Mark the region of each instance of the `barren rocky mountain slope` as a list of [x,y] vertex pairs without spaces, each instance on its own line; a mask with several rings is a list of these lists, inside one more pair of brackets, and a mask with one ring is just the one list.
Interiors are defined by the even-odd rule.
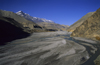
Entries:
[[90,12],[85,15],[80,19],[69,27],[67,30],[67,31],[72,32],[79,26],[89,17],[95,12]]
[[82,25],[80,25],[80,26],[75,29],[77,30],[74,30],[72,34],[71,35],[71,36],[76,37],[82,37],[91,38],[100,37],[100,7],[95,13],[82,23]]

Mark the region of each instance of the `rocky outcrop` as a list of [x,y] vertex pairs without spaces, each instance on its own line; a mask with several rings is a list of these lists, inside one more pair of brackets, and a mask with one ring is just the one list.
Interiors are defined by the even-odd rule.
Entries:
[[71,36],[76,37],[81,37],[92,38],[93,39],[98,38],[99,40],[100,34],[100,7],[95,13],[86,20],[78,27],[77,26],[76,30],[73,31],[71,35]]
[[67,31],[72,32],[79,26],[89,17],[95,12],[90,12],[88,13],[76,22],[70,26],[67,30]]

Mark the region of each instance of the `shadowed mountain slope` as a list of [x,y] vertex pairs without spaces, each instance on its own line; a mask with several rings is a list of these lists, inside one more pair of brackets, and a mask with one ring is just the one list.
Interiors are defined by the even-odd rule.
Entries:
[[8,11],[0,10],[0,16],[12,18],[19,23],[24,27],[29,29],[30,30],[34,30],[36,28],[40,28],[38,29],[42,30],[42,27],[39,26],[33,22],[28,20],[23,17],[20,16],[15,13]]
[[69,27],[67,31],[72,32],[79,26],[89,17],[95,12],[90,12],[88,13],[76,22]]
[[7,42],[9,42],[16,39],[19,39],[27,37],[30,35],[28,30],[22,27],[23,26],[14,20],[14,19],[6,17],[0,17],[0,45],[3,45]]

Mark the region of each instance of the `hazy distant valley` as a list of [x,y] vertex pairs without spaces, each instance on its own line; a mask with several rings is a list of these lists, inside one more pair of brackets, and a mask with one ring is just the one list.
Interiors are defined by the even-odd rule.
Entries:
[[97,11],[88,13],[79,20],[70,26],[66,25],[61,25],[54,22],[50,20],[42,19],[44,18],[33,17],[21,11],[19,11],[16,13],[8,11],[0,10],[0,31],[1,29],[0,36],[0,65],[100,65],[100,7]]

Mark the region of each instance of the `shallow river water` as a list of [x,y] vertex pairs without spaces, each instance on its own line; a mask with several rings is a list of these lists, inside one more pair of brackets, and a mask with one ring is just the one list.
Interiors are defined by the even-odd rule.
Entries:
[[71,33],[64,31],[58,31],[56,32],[48,32],[34,33],[30,36],[26,38],[15,40],[11,42],[10,41],[7,45],[1,46],[0,47],[0,65],[94,65],[93,60],[99,55],[100,51],[99,52],[100,48],[100,44],[99,46],[98,42],[92,40],[76,37],[70,37],[70,35]]

